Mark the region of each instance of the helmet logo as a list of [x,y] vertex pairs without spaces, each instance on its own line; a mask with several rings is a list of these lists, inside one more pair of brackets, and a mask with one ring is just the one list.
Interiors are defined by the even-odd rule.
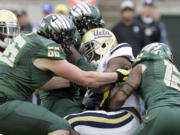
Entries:
[[91,30],[86,33],[85,34],[82,39],[82,43],[80,49],[81,54],[83,54],[89,61],[101,59],[106,53],[110,53],[111,51],[117,44],[116,38],[112,32],[107,29],[101,28],[96,28]]
[[58,17],[54,16],[52,18],[52,22],[55,22],[57,18]]
[[70,29],[71,28],[70,24],[66,18],[62,15],[53,15],[51,21],[51,27],[52,25],[54,29],[58,32],[59,32],[61,28],[64,29]]
[[97,29],[92,31],[95,39],[100,38],[108,37],[112,37],[112,34],[108,31],[104,30],[106,29],[101,29],[99,30]]

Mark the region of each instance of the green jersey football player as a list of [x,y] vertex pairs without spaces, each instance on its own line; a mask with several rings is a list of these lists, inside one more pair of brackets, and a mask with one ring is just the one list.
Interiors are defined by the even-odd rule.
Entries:
[[179,72],[173,63],[172,54],[170,50],[167,45],[160,43],[153,43],[144,47],[140,53],[137,57],[135,62],[134,67],[128,79],[124,84],[120,90],[113,96],[110,102],[110,110],[115,110],[119,108],[123,103],[135,90],[141,95],[145,102],[147,109],[147,115],[144,121],[136,131],[135,135],[180,135],[180,116],[179,118],[180,110],[180,74]]
[[[63,84],[66,88],[57,89],[52,91],[53,90],[45,91],[40,91],[41,105],[42,106],[62,117],[73,113],[77,113],[81,112],[85,108],[82,104],[82,98],[86,90],[82,90],[80,86],[70,84],[68,82],[64,82],[64,84]],[[77,37],[78,41],[78,42],[75,46],[78,50],[81,43],[81,36],[83,36],[85,32],[93,28],[103,27],[104,24],[102,20],[102,16],[99,10],[94,6],[87,3],[81,3],[71,8],[69,12],[69,16],[72,20],[76,26],[78,31],[77,31],[75,36]],[[92,71],[95,70],[85,59],[81,57],[80,59],[75,60],[74,64],[80,68],[80,69],[88,71]],[[67,84],[67,86],[64,85]]]
[[94,87],[123,80],[124,76],[119,72],[103,73],[99,73],[91,71],[87,72],[82,70],[65,60],[66,54],[69,55],[69,47],[73,48],[74,40],[76,28],[72,21],[65,16],[58,14],[51,14],[43,19],[41,25],[42,29],[36,33],[22,33],[12,40],[0,58],[0,133],[7,135],[69,135],[71,130],[70,126],[66,120],[58,116],[44,108],[25,101],[24,100],[33,93],[36,89],[40,88],[49,80],[54,76],[57,75],[76,83],[80,85]]

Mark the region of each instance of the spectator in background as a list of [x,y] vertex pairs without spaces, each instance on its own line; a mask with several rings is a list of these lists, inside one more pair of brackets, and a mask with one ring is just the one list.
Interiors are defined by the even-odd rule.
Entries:
[[139,22],[142,27],[143,27],[146,39],[146,44],[149,44],[155,42],[160,42],[161,37],[161,33],[160,28],[158,22],[155,21],[153,17],[154,3],[154,1],[152,0],[145,0],[143,9],[142,14],[137,17],[137,22]]
[[127,1],[123,1],[120,6],[121,10],[122,21],[121,21],[115,25],[112,29],[112,31],[115,35],[118,41],[118,43],[122,43],[125,42],[131,44],[133,49],[134,56],[138,56],[137,55],[145,44],[145,37],[143,31],[143,29],[135,22],[134,18],[135,12],[134,13],[135,8],[133,2],[129,0],[125,0]]
[[52,4],[48,3],[45,3],[42,7],[43,17],[45,17],[54,12],[54,8]]
[[20,30],[26,32],[31,32],[32,30],[32,26],[28,19],[27,12],[24,10],[20,10],[22,11],[17,11],[17,15],[19,26],[20,24]]
[[61,13],[62,14],[67,15],[68,11],[68,9],[66,5],[62,4],[58,4],[55,8],[55,12],[57,13]]
[[[43,4],[42,9],[42,16],[45,17],[54,12],[54,8],[52,4],[48,3],[44,3],[46,4]],[[40,27],[40,23],[36,24],[35,24],[33,28],[33,32],[36,32]]]
[[153,17],[155,21],[159,22],[160,29],[161,31],[161,35],[160,42],[165,44],[169,44],[167,36],[166,28],[164,24],[161,20],[161,16],[158,8],[155,6],[153,12]]

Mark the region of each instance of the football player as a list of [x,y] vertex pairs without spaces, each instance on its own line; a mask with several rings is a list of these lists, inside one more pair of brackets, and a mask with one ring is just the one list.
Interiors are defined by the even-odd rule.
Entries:
[[172,54],[168,46],[164,44],[160,43],[153,43],[144,47],[140,53],[137,57],[132,70],[128,79],[118,91],[111,99],[109,106],[111,110],[119,109],[129,96],[135,91],[136,91],[141,95],[145,102],[147,109],[147,115],[144,121],[135,132],[135,135],[173,135],[180,135],[180,119],[179,115],[180,111],[180,74],[173,62]]
[[[124,104],[119,110],[111,112],[103,111],[87,111],[80,113],[76,114],[72,114],[66,117],[73,129],[81,135],[90,135],[92,134],[99,135],[103,133],[105,135],[115,135],[119,134],[128,135],[132,135],[136,129],[139,125],[140,121],[139,108],[139,104],[138,99],[135,94],[132,94],[127,100]],[[133,55],[131,46],[127,43],[123,43],[118,45],[115,37],[113,33],[107,29],[101,28],[97,28],[89,31],[83,36],[82,44],[80,48],[80,52],[96,67],[98,72],[110,72],[114,71],[119,68],[126,69],[131,69],[131,62],[135,61]],[[87,92],[84,101],[85,106],[86,105],[87,109],[106,109],[106,106],[111,98],[116,92],[120,87],[121,84],[112,85],[100,88],[95,92],[102,91],[106,91],[108,87],[109,90],[103,94],[97,95],[92,96],[92,93]]]
[[35,89],[42,87],[45,83],[55,75],[63,77],[69,80],[78,84],[86,86],[95,87],[102,85],[119,81],[123,81],[124,76],[119,71],[108,73],[100,73],[91,71],[89,72],[84,71],[71,64],[67,61],[65,59],[69,54],[68,48],[74,48],[73,43],[75,39],[74,36],[76,28],[72,21],[65,16],[58,14],[51,14],[43,19],[40,30],[36,33],[22,33],[17,36],[8,46],[3,53],[0,62],[0,128],[0,132],[7,135],[53,135],[68,135],[71,128],[67,121],[65,119],[61,118],[44,108],[24,101],[27,97],[31,95]]
[[69,12],[69,16],[73,21],[77,28],[81,36],[83,36],[85,33],[86,32],[91,29],[94,28],[104,27],[104,22],[102,18],[102,16],[99,10],[99,9],[94,6],[87,3],[82,2],[82,3],[77,4],[77,5],[72,7]]
[[20,28],[18,24],[17,23],[17,18],[15,14],[9,10],[2,9],[4,10],[0,10],[0,52],[3,52],[12,39],[13,38],[19,34],[20,32]]
[[[63,117],[69,114],[74,113],[78,113],[83,111],[82,98],[84,95],[85,91],[83,88],[73,84],[74,83],[69,83],[69,81],[61,81],[63,84],[60,84],[60,88],[64,85],[65,88],[59,90],[57,84],[58,86],[59,82],[53,85],[55,90],[44,91],[40,91],[41,105],[42,106],[55,113],[61,117]],[[69,16],[73,21],[77,27],[78,30],[75,35],[77,38],[77,42],[75,46],[78,50],[81,43],[81,37],[84,33],[90,29],[98,27],[102,27],[104,25],[102,19],[101,13],[100,12],[96,7],[91,5],[87,3],[81,3],[71,8],[69,12]],[[74,64],[79,67],[79,68],[87,71],[91,71],[96,70],[86,61],[85,61],[83,57],[79,57],[81,58],[79,59],[74,60]],[[57,81],[53,80],[52,80],[54,84]],[[50,86],[48,83],[45,85]]]

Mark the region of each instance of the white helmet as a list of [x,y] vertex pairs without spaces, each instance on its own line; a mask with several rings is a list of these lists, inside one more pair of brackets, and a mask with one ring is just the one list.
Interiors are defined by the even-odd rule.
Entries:
[[[107,29],[103,28],[96,28],[91,30],[90,30],[84,34],[84,36],[82,38],[82,43],[80,47],[80,53],[84,56],[90,61],[97,61],[101,59],[106,53],[110,51],[116,46],[117,46],[117,41],[115,36],[112,32]],[[97,60],[94,55],[99,56],[99,59]]]
[[18,35],[20,32],[20,28],[18,24],[17,23],[17,18],[15,14],[8,10],[0,10],[0,39],[1,39],[0,43],[0,47],[5,48],[6,48],[9,42],[9,39],[11,39]]

